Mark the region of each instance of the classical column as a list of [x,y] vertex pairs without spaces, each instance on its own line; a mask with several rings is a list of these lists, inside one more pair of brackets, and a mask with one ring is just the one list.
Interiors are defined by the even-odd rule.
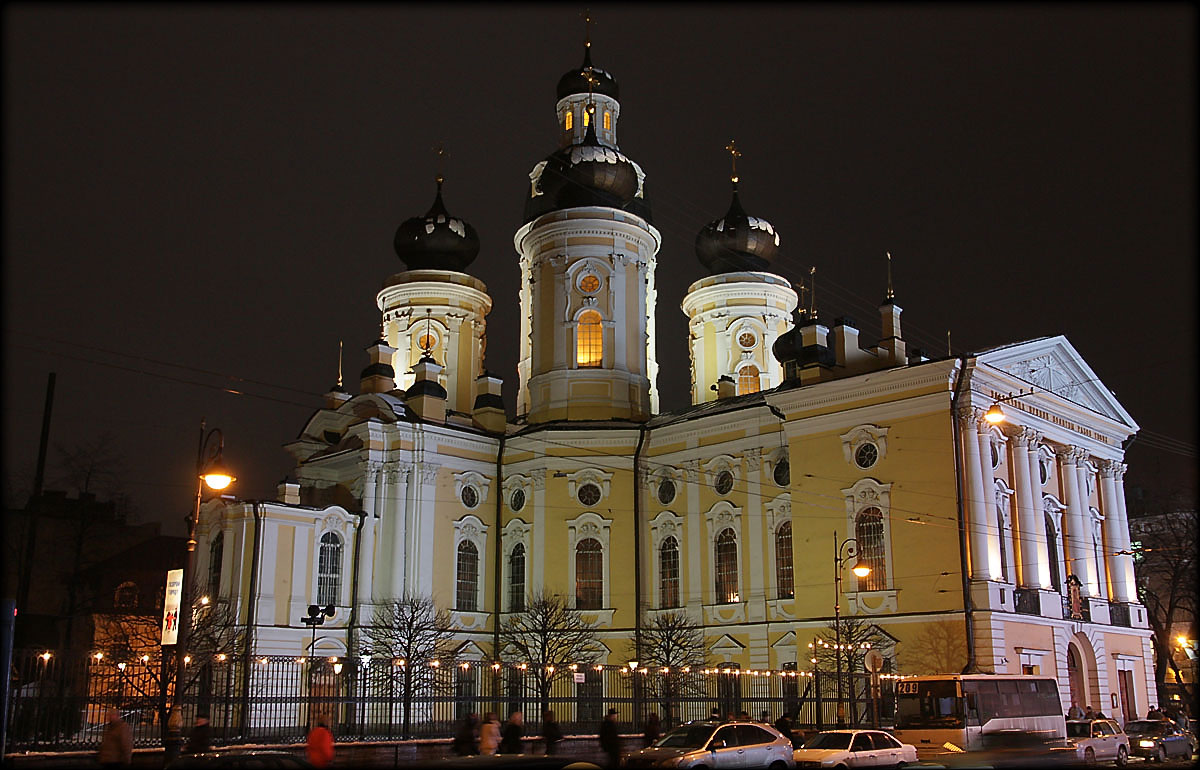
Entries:
[[[436,481],[440,465],[425,461],[415,466],[411,486],[415,487],[409,522],[409,554],[414,558],[408,559],[408,588],[411,593],[421,596],[432,596],[434,588],[433,581],[433,565],[435,557],[435,528],[437,504],[436,495]],[[486,585],[487,580],[480,579],[481,589]]]
[[1091,533],[1075,466],[1080,453],[1079,447],[1067,446],[1056,450],[1067,506],[1066,526],[1064,528],[1064,537],[1066,541],[1068,562],[1067,573],[1080,579],[1082,591],[1087,595],[1094,595],[1093,584],[1088,578],[1089,554],[1091,550]]
[[403,463],[394,463],[385,473],[384,514],[390,519],[391,535],[391,550],[388,561],[390,568],[390,596],[381,598],[399,599],[405,595],[406,551],[407,534],[406,529],[408,488],[411,466]]
[[1076,466],[1077,484],[1084,516],[1088,528],[1087,547],[1088,554],[1086,580],[1091,595],[1106,599],[1106,594],[1102,572],[1103,566],[1102,557],[1098,557],[1098,551],[1102,551],[1101,538],[1098,528],[1099,523],[1092,518],[1090,507],[1090,496],[1088,490],[1088,477],[1090,472],[1087,453],[1081,449],[1076,457]]
[[[1138,601],[1124,491],[1123,480],[1127,467],[1124,463],[1114,461],[1109,464],[1111,475],[1112,497],[1106,498],[1105,503],[1111,510],[1106,512],[1106,524],[1109,524],[1112,538],[1109,551],[1113,586],[1113,601],[1132,602]],[[1108,519],[1115,519],[1110,524]]]
[[359,562],[359,602],[371,603],[373,599],[373,581],[375,566],[376,512],[379,507],[379,488],[378,479],[382,469],[382,463],[375,461],[367,461],[362,463],[364,475],[364,486],[362,500],[364,519],[359,547],[361,552],[355,555]]
[[686,550],[681,550],[680,556],[687,563],[687,579],[684,584],[687,605],[692,612],[694,620],[702,620],[706,581],[703,575],[703,566],[706,562],[706,555],[702,545],[701,536],[704,524],[702,516],[699,512],[699,460],[690,459],[681,462],[682,474],[685,481],[686,506],[686,531],[687,543]]
[[[531,595],[540,595],[543,591],[546,578],[545,569],[545,534],[547,526],[546,519],[546,488],[547,468],[536,468],[529,471],[533,487],[533,536],[532,547],[527,556],[527,573],[530,579],[529,591]],[[544,457],[544,446],[542,450]]]
[[965,453],[966,492],[968,505],[967,517],[971,562],[971,578],[986,580],[992,579],[991,553],[988,534],[988,506],[984,492],[978,433],[982,410],[971,407],[959,409],[959,416],[962,423],[962,442]]
[[983,495],[986,527],[989,571],[991,579],[998,580],[1003,578],[1001,567],[1003,563],[1001,554],[1003,533],[1000,526],[996,500],[994,471],[991,460],[992,446],[992,438],[989,423],[981,419],[977,424],[982,489]]
[[764,601],[766,597],[764,582],[764,571],[774,569],[774,532],[769,532],[764,546],[761,485],[762,449],[756,447],[745,450],[747,474],[746,484],[747,490],[746,500],[748,557],[745,564],[748,584],[745,598],[748,602],[748,620],[753,621],[764,620],[766,611]]
[[1017,512],[1017,553],[1016,557],[1019,586],[1023,588],[1050,588],[1050,583],[1043,521],[1040,515],[1040,495],[1036,487],[1038,478],[1031,476],[1030,459],[1030,448],[1036,446],[1036,432],[1024,427],[1016,427],[1010,434]]

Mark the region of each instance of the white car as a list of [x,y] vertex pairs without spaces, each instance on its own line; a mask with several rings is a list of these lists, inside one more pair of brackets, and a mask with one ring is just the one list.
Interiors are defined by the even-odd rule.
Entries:
[[909,744],[904,744],[886,732],[874,730],[832,730],[819,733],[793,752],[797,768],[843,768],[882,767],[897,768],[917,761],[916,747]]
[[1129,741],[1119,724],[1109,719],[1095,719],[1091,720],[1067,720],[1067,742],[1074,747],[1078,758],[1083,760],[1089,765],[1093,765],[1098,761],[1114,760],[1118,767],[1124,767],[1127,763],[1129,755]]

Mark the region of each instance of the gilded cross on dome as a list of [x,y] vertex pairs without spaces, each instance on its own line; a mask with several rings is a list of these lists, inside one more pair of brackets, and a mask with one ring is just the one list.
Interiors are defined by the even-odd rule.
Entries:
[[436,182],[440,185],[444,182],[444,168],[445,158],[448,154],[443,145],[440,144],[431,149],[437,157],[437,174],[435,178]]
[[737,158],[742,156],[742,153],[737,149],[735,140],[731,140],[730,143],[723,148],[730,153],[732,166],[731,181],[736,184],[738,181],[738,177],[736,169],[736,162]]

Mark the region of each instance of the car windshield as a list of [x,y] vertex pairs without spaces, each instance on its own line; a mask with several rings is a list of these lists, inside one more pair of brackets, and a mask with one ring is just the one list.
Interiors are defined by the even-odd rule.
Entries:
[[812,738],[803,745],[803,749],[848,749],[852,735],[851,733],[829,732],[820,733]]
[[705,745],[713,732],[713,727],[706,725],[695,725],[693,726],[683,726],[672,731],[653,745],[660,748],[699,748]]
[[1067,722],[1067,733],[1068,737],[1077,738],[1087,738],[1091,736],[1091,728],[1090,723],[1084,722]]
[[948,729],[964,727],[963,699],[957,696],[956,682],[947,680],[908,683],[911,691],[898,694],[896,720],[898,729]]
[[1159,735],[1163,732],[1165,725],[1163,722],[1155,721],[1147,721],[1142,720],[1138,721],[1127,722],[1124,729],[1128,735]]

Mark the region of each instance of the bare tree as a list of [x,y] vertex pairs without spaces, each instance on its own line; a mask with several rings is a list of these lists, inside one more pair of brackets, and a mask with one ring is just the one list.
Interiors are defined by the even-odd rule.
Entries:
[[595,626],[587,622],[574,610],[568,607],[563,596],[556,594],[532,596],[523,611],[509,614],[502,623],[500,634],[502,657],[511,661],[524,664],[528,667],[513,674],[522,685],[529,688],[539,699],[541,714],[549,709],[549,693],[554,682],[572,675],[571,665],[598,660],[607,651],[595,638]]
[[[641,651],[642,663],[651,670],[646,679],[647,694],[662,707],[666,726],[675,724],[675,705],[680,697],[703,694],[700,670],[707,666],[707,653],[703,627],[693,621],[684,610],[657,614],[643,623]],[[629,652],[631,657],[638,654],[632,641]]]
[[903,672],[914,674],[938,674],[955,673],[961,671],[967,660],[965,629],[962,623],[947,620],[929,622],[912,641],[904,643],[900,655]]
[[1159,688],[1159,703],[1170,702],[1163,687],[1168,666],[1172,668],[1178,681],[1183,681],[1172,653],[1171,642],[1173,628],[1178,624],[1195,624],[1197,615],[1197,567],[1196,562],[1197,512],[1193,510],[1147,516],[1130,520],[1131,537],[1136,541],[1134,548],[1139,599],[1146,608],[1153,635],[1155,654],[1155,680]]
[[454,629],[449,612],[438,608],[431,597],[407,595],[376,606],[371,625],[364,630],[364,636],[370,646],[370,652],[378,656],[389,656],[394,664],[386,668],[388,677],[397,677],[401,688],[403,737],[408,738],[411,730],[413,696],[419,690],[433,691],[443,680],[438,678],[438,670],[444,667],[448,669],[453,663],[454,651]]

